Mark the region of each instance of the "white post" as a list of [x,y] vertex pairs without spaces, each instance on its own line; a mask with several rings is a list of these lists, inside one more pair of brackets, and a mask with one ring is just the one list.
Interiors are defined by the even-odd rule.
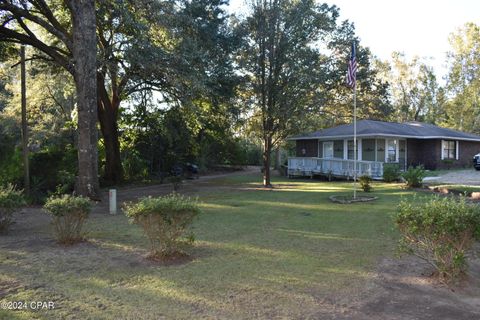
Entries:
[[459,160],[459,141],[457,141],[459,140],[455,141],[455,145],[456,143],[455,148],[456,152],[455,159],[458,160]]
[[356,82],[354,85],[353,99],[354,97],[354,194],[353,198],[356,199],[356,191],[357,185],[356,187],[357,177],[357,137],[356,118],[356,112],[357,114],[356,105]]
[[112,214],[117,214],[117,206],[116,193],[116,189],[110,189],[109,192],[109,213]]

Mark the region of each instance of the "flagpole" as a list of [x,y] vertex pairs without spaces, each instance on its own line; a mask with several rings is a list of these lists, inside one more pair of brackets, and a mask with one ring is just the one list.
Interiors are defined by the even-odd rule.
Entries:
[[356,199],[356,193],[357,185],[356,187],[357,177],[357,159],[358,155],[357,144],[357,133],[356,122],[357,114],[356,116],[357,111],[356,104],[356,84],[354,84],[353,96],[354,104],[354,154],[354,189],[353,198]]
[[354,148],[354,175],[353,198],[356,199],[356,193],[357,185],[356,187],[357,179],[357,160],[358,156],[357,143],[357,135],[356,120],[357,116],[356,99],[356,73],[357,69],[356,56],[355,43],[356,42],[352,41],[352,48],[351,57],[348,65],[347,78],[347,83],[353,90],[354,114],[353,125],[354,123],[354,142],[353,140]]

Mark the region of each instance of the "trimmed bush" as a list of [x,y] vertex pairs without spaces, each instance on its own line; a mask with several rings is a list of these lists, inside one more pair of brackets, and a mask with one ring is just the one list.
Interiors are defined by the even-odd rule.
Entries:
[[390,163],[391,164],[384,164],[383,171],[383,178],[384,182],[394,182],[399,180],[400,176],[400,168],[398,164],[394,164]]
[[403,179],[405,179],[406,185],[411,188],[418,187],[422,185],[423,178],[425,178],[426,174],[424,167],[420,165],[421,166],[413,167],[409,167],[407,171],[402,174]]
[[14,186],[8,183],[5,187],[0,187],[0,233],[7,232],[9,227],[13,222],[12,217],[16,209],[26,204],[23,195],[22,190],[16,190]]
[[363,175],[359,177],[359,179],[360,185],[364,192],[369,192],[372,190],[372,186],[371,185],[372,179],[370,176],[366,175]]
[[408,252],[413,254],[428,262],[436,269],[441,280],[448,282],[455,280],[465,273],[467,266],[466,257],[476,239],[480,239],[480,207],[467,203],[464,197],[458,199],[451,197],[441,198],[437,196],[412,201],[402,200],[398,206],[395,221],[402,235],[400,247]]
[[52,216],[55,236],[58,242],[64,244],[69,245],[84,240],[84,233],[82,229],[85,221],[87,219],[91,209],[91,204],[89,199],[81,196],[64,195],[62,196],[53,196],[48,198],[43,208]]
[[124,208],[126,216],[130,218],[132,223],[140,225],[143,229],[150,242],[150,257],[155,258],[166,258],[182,252],[180,248],[184,245],[193,243],[195,237],[191,233],[186,241],[179,240],[187,231],[193,220],[200,212],[197,201],[175,193],[169,195],[155,198],[151,197],[146,197],[141,199],[136,203],[125,203]]

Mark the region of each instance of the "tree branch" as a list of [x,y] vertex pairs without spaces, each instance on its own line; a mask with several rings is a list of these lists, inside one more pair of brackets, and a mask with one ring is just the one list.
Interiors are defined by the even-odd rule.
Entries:
[[44,53],[49,56],[60,65],[66,69],[69,73],[73,74],[73,67],[67,57],[58,52],[57,48],[49,46],[41,41],[37,38],[32,38],[26,35],[12,30],[3,26],[0,26],[0,41],[14,42],[18,43],[19,42],[23,44],[30,45],[36,48]]
[[51,25],[46,21],[37,16],[33,15],[28,10],[22,9],[16,6],[9,3],[0,3],[0,10],[11,12],[18,20],[22,20],[17,17],[23,17],[35,23],[43,28],[50,33],[55,36],[63,42],[67,47],[70,51],[72,48],[72,43],[67,34],[63,33],[63,28],[60,30]]
[[[37,55],[33,55],[31,58],[25,59],[25,62],[30,61],[38,60],[42,60],[50,62],[51,62],[55,61],[52,59],[48,59],[45,57],[44,57]],[[13,68],[17,66],[22,62],[20,61],[11,66],[11,68]]]

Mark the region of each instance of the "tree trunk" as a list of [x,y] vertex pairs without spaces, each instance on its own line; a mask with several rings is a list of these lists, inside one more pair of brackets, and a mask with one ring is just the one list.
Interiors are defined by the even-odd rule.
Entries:
[[274,169],[276,170],[280,170],[281,162],[281,156],[280,147],[276,147],[275,150],[275,162]]
[[[114,98],[111,102],[107,95],[105,96],[100,95],[98,103],[98,115],[100,126],[104,141],[106,158],[104,178],[107,184],[115,184],[121,182],[123,178],[123,170],[120,155],[120,147],[118,131],[118,112],[120,100]],[[98,85],[104,85],[99,83]]]
[[97,135],[96,122],[97,118],[96,114],[97,100],[96,75],[96,28],[95,5],[94,0],[72,0],[69,4],[71,9],[73,25],[73,45],[74,77],[77,94],[78,122],[78,177],[76,185],[76,193],[94,199],[98,198],[99,189],[98,172],[98,164]]
[[24,191],[27,196],[31,195],[30,194],[30,179],[29,160],[28,137],[28,133],[26,101],[26,76],[25,53],[25,46],[21,44],[21,112],[22,140],[22,150],[24,170]]
[[269,188],[273,186],[271,186],[270,169],[270,156],[272,147],[271,138],[267,136],[267,137],[264,138],[264,143],[263,164],[263,183],[264,187],[268,187]]
[[119,141],[117,119],[111,116],[111,114],[105,113],[100,121],[101,129],[104,140],[105,148],[105,154],[106,158],[104,178],[107,184],[117,184],[123,180],[123,168],[121,163],[120,150],[120,145]]

